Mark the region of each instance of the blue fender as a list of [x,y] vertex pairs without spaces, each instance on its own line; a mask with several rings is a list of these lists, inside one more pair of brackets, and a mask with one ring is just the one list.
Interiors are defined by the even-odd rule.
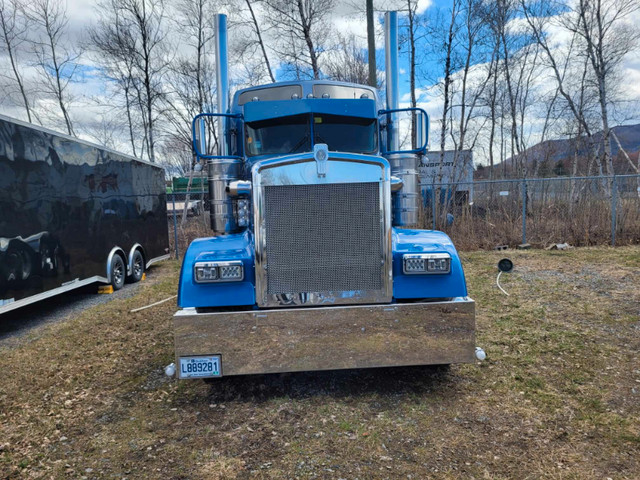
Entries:
[[[443,232],[428,230],[394,229],[392,233],[393,257],[393,294],[395,299],[441,298],[466,297],[467,293],[466,283],[461,263],[457,252],[450,238]],[[416,275],[404,275],[403,270],[403,255],[409,253],[448,253],[451,257],[451,270],[449,274]]]
[[[178,296],[178,304],[180,308],[200,307],[255,306],[255,268],[253,235],[248,231],[239,234],[225,235],[194,240],[186,251],[180,276]],[[393,294],[395,299],[413,299],[467,297],[467,292],[465,277],[457,251],[447,235],[439,231],[399,229],[394,228],[392,233],[393,257]],[[199,284],[194,282],[192,268],[196,261],[242,260],[245,271],[244,281],[239,282]],[[446,253],[451,255],[451,273],[441,275],[405,275],[402,270],[402,256],[406,253]]]
[[[182,308],[197,307],[253,306],[256,302],[255,295],[255,271],[253,237],[249,230],[239,234],[224,235],[213,237],[197,239],[192,242],[186,252],[183,261],[180,276],[178,295],[178,306]],[[200,261],[217,261],[242,260],[244,268],[244,280],[239,282],[196,283],[193,278],[193,265]]]

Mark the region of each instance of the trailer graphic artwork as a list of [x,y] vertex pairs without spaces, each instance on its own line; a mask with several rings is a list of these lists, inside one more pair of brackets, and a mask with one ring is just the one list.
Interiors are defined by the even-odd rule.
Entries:
[[441,161],[441,152],[429,152],[423,156],[418,168],[420,179],[420,186],[425,207],[431,205],[433,189],[440,189],[440,202],[443,203],[451,201],[457,204],[473,202],[473,158],[471,150],[454,151],[449,150],[445,152]]
[[[207,170],[213,237],[197,239],[187,248],[181,271],[178,298],[179,311],[174,315],[176,362],[165,370],[178,373],[179,379],[293,371],[471,362],[474,358],[475,307],[468,295],[460,258],[450,239],[442,232],[417,229],[419,201],[418,163],[427,146],[427,113],[418,108],[399,109],[398,82],[398,39],[396,11],[386,15],[386,106],[381,104],[375,87],[321,80],[285,82],[239,90],[230,101],[228,88],[226,16],[216,15],[217,113],[201,113],[193,121],[194,148]],[[418,149],[401,150],[398,113],[405,110],[417,116]],[[211,122],[218,122],[218,151],[212,154]]]
[[0,116],[0,313],[64,291],[96,281],[114,284],[117,289],[127,277],[135,281],[149,264],[168,255],[168,239],[163,169],[127,156],[60,134],[5,117]]

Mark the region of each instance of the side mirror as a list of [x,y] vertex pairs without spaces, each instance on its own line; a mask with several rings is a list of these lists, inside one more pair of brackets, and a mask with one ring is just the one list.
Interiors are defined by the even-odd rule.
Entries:
[[204,116],[197,116],[193,122],[193,141],[195,152],[198,157],[205,157],[212,154],[211,147],[211,139],[215,126],[212,117]]
[[421,150],[419,153],[425,154],[428,145],[429,123],[429,118],[427,114],[424,110],[418,110],[413,113],[413,117],[415,122],[416,128],[416,147]]
[[231,119],[240,119],[241,127],[241,138],[244,138],[244,124],[241,114],[200,113],[194,118],[192,124],[193,149],[199,158],[210,159],[233,158],[240,158],[239,156],[229,155],[229,144]]
[[428,144],[429,118],[427,112],[421,108],[414,107],[406,108],[384,110],[379,110],[378,115],[386,118],[387,124],[387,136],[391,136],[398,135],[398,126],[400,121],[398,114],[403,112],[407,112],[411,114],[411,118],[415,121],[416,127],[416,148],[405,150],[390,150],[382,151],[383,155],[398,154],[425,154]]

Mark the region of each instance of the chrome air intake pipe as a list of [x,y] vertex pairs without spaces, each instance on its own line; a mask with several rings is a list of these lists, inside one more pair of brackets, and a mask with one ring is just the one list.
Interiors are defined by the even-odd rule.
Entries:
[[[402,188],[394,194],[392,200],[393,226],[415,226],[418,222],[419,190],[418,185],[418,170],[419,158],[416,154],[400,153],[385,155],[391,166],[391,175],[398,178],[402,181]],[[398,74],[398,25],[397,12],[390,11],[385,13],[385,63],[386,85],[386,102],[388,110],[399,109]],[[391,152],[400,150],[399,115],[391,113],[387,126],[387,151]]]
[[392,176],[399,178],[402,182],[402,188],[392,195],[392,204],[393,226],[416,226],[418,223],[418,211],[420,198],[418,169],[419,161],[418,156],[414,154],[392,154],[386,156],[390,164]]
[[[208,184],[210,203],[210,213],[211,227],[215,234],[233,233],[239,230],[234,213],[233,199],[227,193],[227,188],[230,182],[239,180],[242,166],[242,160],[238,158],[208,159]],[[230,98],[229,92],[227,26],[227,16],[223,14],[216,14],[214,22],[217,93],[217,113],[228,113]],[[229,141],[229,119],[225,117],[218,117],[218,156],[230,156]]]
[[211,227],[215,234],[219,234],[232,233],[238,231],[238,227],[234,213],[233,203],[234,201],[227,193],[227,187],[231,182],[236,181],[239,177],[242,163],[240,159],[217,159],[208,161],[208,186],[210,202],[210,213]]

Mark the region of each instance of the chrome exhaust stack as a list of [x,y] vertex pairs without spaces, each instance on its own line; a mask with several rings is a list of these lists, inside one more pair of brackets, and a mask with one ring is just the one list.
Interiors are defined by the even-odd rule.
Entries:
[[[233,233],[239,230],[234,213],[233,199],[227,194],[228,184],[239,179],[242,165],[242,160],[238,158],[208,159],[208,184],[210,203],[210,213],[211,227],[215,234]],[[216,72],[217,94],[217,113],[229,113],[230,98],[229,91],[228,64],[227,16],[223,14],[216,14],[214,21]],[[230,157],[229,140],[229,119],[225,117],[218,117],[218,156]]]
[[[388,110],[399,109],[398,67],[398,20],[396,11],[389,11],[385,13],[385,69],[386,91],[386,107]],[[390,121],[387,126],[387,151],[395,151],[399,150],[399,141],[398,118],[398,114],[389,114]]]
[[[418,155],[407,153],[392,154],[385,155],[391,166],[391,175],[401,180],[402,188],[393,194],[392,200],[393,226],[414,226],[418,224],[419,193],[418,176],[418,170],[419,160]],[[386,110],[395,110],[399,108],[398,65],[398,25],[397,12],[391,11],[385,13],[385,64],[386,86]],[[400,150],[399,117],[398,113],[392,113],[388,115],[387,130],[387,151],[392,152]]]

